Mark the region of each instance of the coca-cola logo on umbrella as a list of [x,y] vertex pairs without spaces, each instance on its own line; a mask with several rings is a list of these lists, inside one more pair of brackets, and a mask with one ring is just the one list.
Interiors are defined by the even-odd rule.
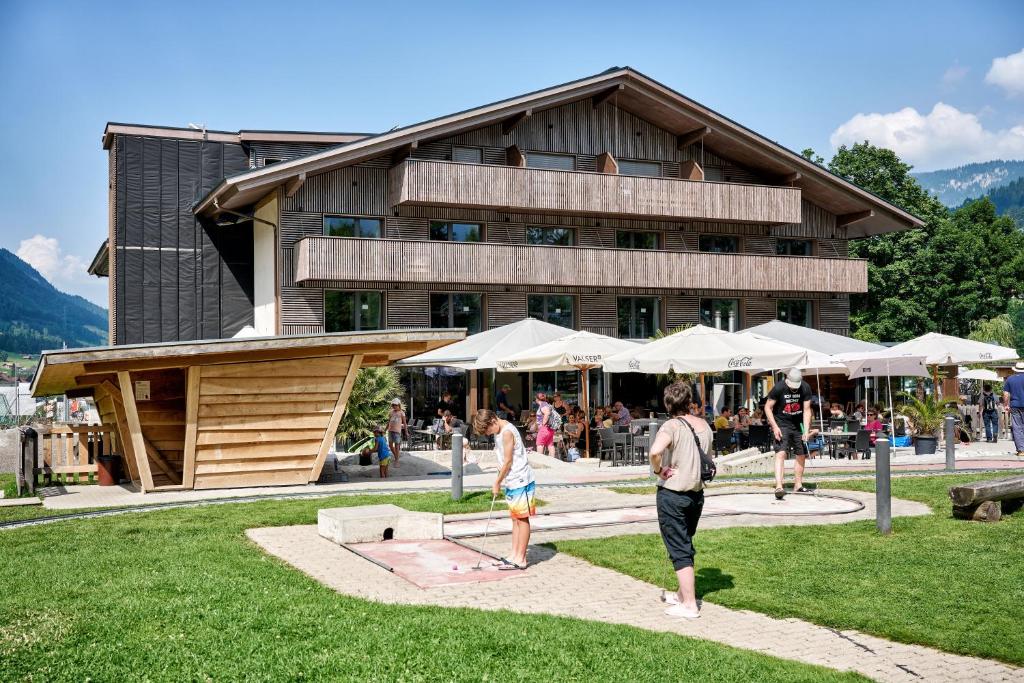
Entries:
[[747,368],[752,367],[752,356],[741,356],[730,358],[727,364],[728,368]]

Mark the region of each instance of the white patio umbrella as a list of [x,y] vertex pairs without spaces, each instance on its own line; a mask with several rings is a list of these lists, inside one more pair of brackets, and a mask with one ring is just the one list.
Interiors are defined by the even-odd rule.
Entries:
[[583,401],[586,418],[585,427],[586,450],[589,456],[589,369],[601,367],[606,357],[621,352],[625,352],[642,346],[638,343],[580,330],[536,347],[503,358],[497,361],[497,368],[502,371],[557,371],[578,370],[581,374],[581,380],[583,387]]
[[398,361],[396,365],[402,367],[418,367],[441,366],[458,368],[466,370],[496,369],[498,357],[506,357],[573,333],[572,329],[555,325],[533,318],[527,318],[518,322],[495,328],[469,336],[464,340],[421,354]]
[[807,350],[746,332],[734,333],[698,325],[682,331],[606,358],[603,365],[606,372],[637,372],[650,374],[722,372],[732,370],[748,370],[754,368],[787,368],[807,362]]
[[[816,376],[817,384],[819,415],[819,419],[823,424],[823,407],[821,397],[821,387],[820,374],[847,374],[847,367],[836,356],[806,348],[807,357],[805,362],[792,366],[804,372],[809,372],[813,371]],[[770,338],[763,334],[748,331],[746,333],[782,344],[786,344],[800,350],[800,345]],[[763,368],[748,370],[748,374],[756,374],[761,372],[772,371],[780,368]]]
[[999,382],[1004,381],[994,370],[984,369],[961,369],[958,373],[958,378],[993,382]]
[[865,353],[844,353],[837,356],[848,368],[849,378],[854,379],[885,374],[887,381],[887,390],[891,419],[895,420],[894,406],[891,393],[891,376],[910,376],[927,377],[929,373],[925,363],[927,357],[920,355],[909,355],[897,352],[895,346],[878,351]]
[[956,365],[970,363],[982,363],[1003,360],[1014,360],[1018,358],[1017,349],[936,333],[929,333],[892,347],[890,351],[896,354],[925,356],[927,365],[932,366],[934,389],[938,397],[938,365]]

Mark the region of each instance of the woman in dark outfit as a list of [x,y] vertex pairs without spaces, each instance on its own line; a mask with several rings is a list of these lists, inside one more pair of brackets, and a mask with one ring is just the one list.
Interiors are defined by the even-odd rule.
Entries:
[[671,616],[692,619],[700,616],[695,590],[694,551],[692,539],[696,532],[704,501],[700,454],[697,439],[704,452],[708,452],[712,441],[712,431],[706,421],[689,413],[693,390],[685,382],[675,382],[664,389],[664,402],[666,411],[671,417],[659,430],[651,448],[650,461],[654,472],[659,476],[656,503],[661,535],[677,575],[679,586],[678,593],[664,592],[663,599],[670,606],[664,611]]

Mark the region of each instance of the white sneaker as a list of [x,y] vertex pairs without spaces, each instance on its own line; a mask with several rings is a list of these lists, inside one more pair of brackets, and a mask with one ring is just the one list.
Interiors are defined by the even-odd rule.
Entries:
[[696,619],[700,617],[700,612],[699,610],[687,608],[680,604],[675,604],[664,610],[665,614],[671,617],[677,617],[687,619]]
[[661,601],[669,605],[676,605],[680,604],[679,602],[678,593],[672,591],[664,590],[661,595]]

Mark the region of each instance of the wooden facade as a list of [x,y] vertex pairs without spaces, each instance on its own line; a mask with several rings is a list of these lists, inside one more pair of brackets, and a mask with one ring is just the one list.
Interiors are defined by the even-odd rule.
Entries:
[[625,176],[616,174],[421,160],[415,159],[400,163],[389,172],[390,206],[417,205],[521,211],[538,213],[676,220],[684,219],[765,224],[800,223],[800,192],[799,188],[685,180],[660,177]]
[[[87,429],[103,435],[104,451],[121,454],[127,476],[145,491],[180,488],[197,489],[310,483],[318,480],[359,368],[387,364],[464,338],[464,330],[414,330],[399,332],[354,333],[282,338],[263,338],[44,352],[32,385],[34,396],[91,392],[98,404],[103,427]],[[75,461],[53,471],[82,473],[81,462]],[[65,448],[69,459],[72,452],[70,440]],[[88,438],[84,430],[77,441]]]

